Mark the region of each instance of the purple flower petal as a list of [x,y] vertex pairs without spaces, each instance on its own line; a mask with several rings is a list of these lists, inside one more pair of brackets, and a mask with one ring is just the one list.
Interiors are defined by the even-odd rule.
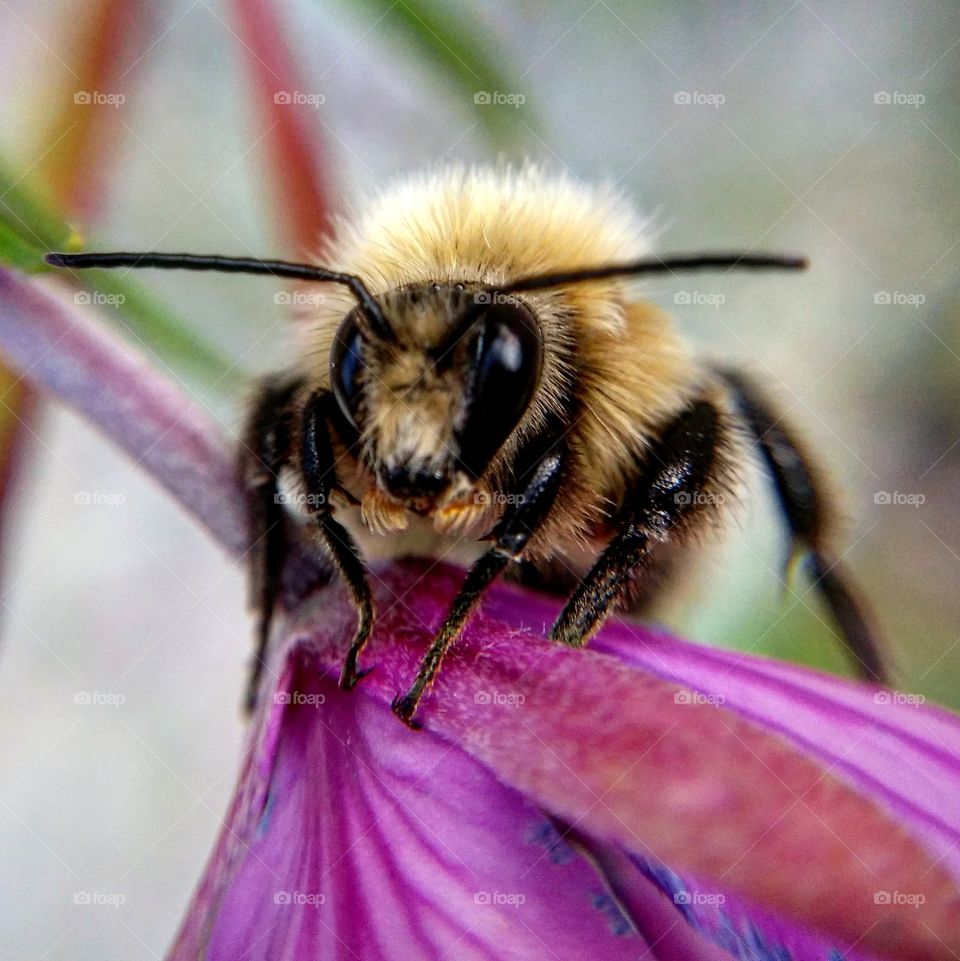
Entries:
[[[524,796],[500,783],[483,765],[435,735],[412,736],[380,701],[343,693],[299,651],[290,657],[261,747],[256,775],[245,782],[244,802],[235,807],[215,861],[171,959],[366,959],[636,958],[644,956],[682,961],[695,958],[727,959],[667,909],[647,927],[658,945],[652,954],[588,862],[560,840],[548,818]],[[643,878],[636,888],[649,899],[661,900],[656,885]]]
[[[797,748],[820,761],[832,772],[881,802],[942,857],[942,863],[960,880],[960,721],[955,714],[924,702],[923,698],[842,679],[770,659],[688,643],[652,628],[612,621],[591,647],[672,682],[788,738]],[[548,600],[526,592],[497,595],[486,608],[488,615],[537,628],[555,610]]]
[[[730,956],[747,961],[852,961],[868,961],[877,957],[854,946],[813,931],[731,893],[720,886],[689,875],[682,877],[669,869],[628,854],[616,846],[586,839],[581,841],[601,868],[612,890],[643,933],[647,919],[658,917],[651,894],[643,882],[653,880],[660,896],[660,910],[681,915],[687,927],[707,939],[723,958]],[[694,957],[711,959],[714,955],[697,953]]]
[[[873,802],[868,784],[860,794],[811,758],[729,710],[683,697],[684,691],[609,654],[561,649],[516,626],[519,620],[541,629],[554,609],[527,594],[500,586],[450,658],[423,710],[426,732],[408,732],[384,707],[407,683],[462,574],[451,568],[410,563],[377,573],[378,633],[364,660],[376,669],[351,696],[336,693],[331,685],[355,620],[339,587],[320,592],[298,614],[285,642],[313,652],[310,664],[296,675],[296,690],[325,695],[324,707],[289,708],[270,717],[257,762],[251,762],[234,815],[173,957],[197,957],[209,937],[210,957],[228,957],[237,945],[263,936],[286,957],[310,945],[357,944],[363,958],[390,949],[382,924],[409,949],[393,956],[440,957],[446,935],[459,929],[465,957],[551,957],[533,946],[531,931],[563,956],[618,956],[583,913],[585,891],[610,908],[608,922],[625,924],[587,874],[543,868],[548,851],[527,875],[536,804],[587,839],[589,855],[617,857],[618,871],[599,865],[644,937],[667,957],[715,957],[719,949],[702,939],[698,928],[717,941],[724,925],[744,941],[719,940],[735,958],[763,943],[778,952],[788,937],[798,959],[851,945],[893,958],[941,959],[960,943],[956,880],[914,838],[909,816],[899,822]],[[659,863],[733,896],[729,912],[701,912],[697,925],[666,897],[654,875],[638,866]],[[470,891],[524,892],[521,881],[553,908],[531,911],[528,925],[500,941],[489,933],[525,916],[477,913]],[[298,890],[332,897],[309,915],[277,922],[262,894],[277,890]],[[611,645],[636,632],[659,655],[676,643],[636,628],[610,627]],[[877,891],[923,894],[923,904],[877,904]],[[348,845],[385,829],[368,862]],[[263,810],[270,812],[265,835],[253,836]],[[696,939],[686,947],[673,945],[670,934]],[[295,665],[278,646],[273,663]],[[413,935],[416,920],[434,933]],[[696,663],[696,650],[677,645]],[[744,926],[754,911],[759,926]]]

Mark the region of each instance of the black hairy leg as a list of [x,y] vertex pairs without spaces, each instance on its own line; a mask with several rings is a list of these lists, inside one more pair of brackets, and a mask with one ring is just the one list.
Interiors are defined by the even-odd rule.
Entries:
[[724,370],[719,372],[726,383],[757,445],[773,481],[779,504],[794,542],[794,548],[805,553],[809,572],[838,629],[840,639],[848,651],[859,674],[865,679],[887,684],[890,680],[884,663],[883,648],[872,625],[864,602],[859,598],[839,559],[832,555],[826,544],[828,518],[825,500],[814,470],[790,431],[772,411],[761,391],[744,375],[736,371]]
[[342,668],[339,683],[344,690],[352,689],[363,674],[357,670],[357,661],[372,632],[374,610],[364,565],[355,541],[347,529],[333,518],[330,494],[337,484],[334,456],[329,425],[334,412],[335,401],[331,393],[318,391],[310,396],[303,411],[300,462],[306,508],[315,520],[322,543],[330,555],[336,569],[346,584],[357,611],[358,622],[356,631]]
[[636,484],[625,499],[614,521],[615,535],[568,601],[551,630],[551,639],[572,646],[583,646],[615,606],[622,601],[632,581],[643,577],[649,571],[655,547],[683,532],[701,506],[710,500],[703,495],[714,485],[724,428],[719,412],[709,400],[701,400],[694,403],[669,425],[650,451]]
[[246,487],[249,540],[248,564],[250,605],[256,613],[255,648],[244,702],[245,710],[250,713],[255,705],[287,548],[284,512],[278,497],[278,475],[291,457],[291,403],[301,384],[299,380],[272,379],[263,383],[248,417],[240,450],[240,474]]
[[510,562],[520,560],[529,540],[541,526],[551,510],[562,482],[566,453],[560,427],[556,424],[531,441],[521,452],[513,469],[512,497],[508,498],[508,506],[492,534],[493,546],[476,562],[468,573],[428,651],[421,661],[416,678],[406,694],[395,699],[392,706],[395,714],[412,728],[420,727],[413,718],[420,700],[438,673],[443,657],[459,635],[478,603],[483,593]]

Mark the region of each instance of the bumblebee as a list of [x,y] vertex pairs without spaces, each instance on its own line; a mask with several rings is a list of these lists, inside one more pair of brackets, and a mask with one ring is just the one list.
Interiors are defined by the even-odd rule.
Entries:
[[639,275],[710,269],[802,269],[803,258],[744,254],[653,256],[647,227],[619,195],[527,166],[519,170],[455,167],[411,179],[373,199],[357,216],[340,224],[322,254],[323,267],[282,261],[164,253],[54,254],[47,260],[63,267],[156,267],[255,273],[333,285],[304,319],[305,343],[292,369],[263,381],[249,414],[241,448],[241,467],[249,498],[252,589],[259,622],[248,704],[255,702],[284,560],[284,485],[292,483],[320,544],[345,582],[358,612],[357,628],[339,680],[349,690],[362,676],[360,662],[375,619],[364,559],[413,553],[457,558],[471,566],[409,689],[394,700],[393,711],[411,727],[420,701],[487,587],[502,573],[568,597],[549,635],[555,642],[582,647],[612,610],[630,605],[659,585],[657,556],[716,519],[733,496],[739,466],[753,446],[769,470],[786,526],[863,677],[885,680],[879,644],[833,547],[834,510],[808,452],[748,376],[699,362],[659,308],[635,295]]

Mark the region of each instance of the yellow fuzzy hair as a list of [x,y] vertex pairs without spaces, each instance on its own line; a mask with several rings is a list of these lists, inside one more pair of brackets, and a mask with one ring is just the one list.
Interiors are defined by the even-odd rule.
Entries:
[[[566,176],[549,175],[533,165],[516,170],[454,166],[409,179],[375,197],[353,217],[341,222],[319,261],[332,268],[358,274],[375,294],[414,284],[472,282],[499,284],[531,274],[625,262],[650,254],[648,227],[616,191],[586,186]],[[546,353],[540,404],[549,403],[562,364],[573,365],[582,412],[568,439],[577,467],[577,492],[559,500],[548,537],[583,539],[590,526],[620,498],[652,438],[703,384],[698,369],[664,315],[651,304],[630,299],[630,282],[613,280],[525,294],[543,328]],[[319,386],[327,386],[330,345],[341,318],[356,305],[346,293],[332,290],[309,318],[307,348],[301,353],[308,377]],[[542,419],[543,411],[536,406],[527,419],[528,427]]]

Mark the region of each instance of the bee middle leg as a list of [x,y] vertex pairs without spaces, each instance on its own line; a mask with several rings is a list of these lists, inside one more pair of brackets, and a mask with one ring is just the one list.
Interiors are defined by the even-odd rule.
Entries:
[[422,660],[416,678],[406,694],[396,697],[392,705],[393,712],[410,727],[418,728],[414,714],[421,699],[438,673],[442,659],[459,634],[478,603],[482,594],[511,561],[519,560],[529,540],[549,514],[561,485],[566,461],[566,450],[560,430],[548,429],[522,452],[514,469],[515,491],[493,534],[494,544],[470,569],[428,651]]
[[290,409],[292,400],[300,386],[299,379],[278,379],[263,382],[247,421],[243,441],[239,449],[240,471],[246,490],[249,540],[248,559],[250,606],[256,611],[257,621],[254,652],[244,702],[247,714],[255,708],[287,547],[283,508],[279,501],[278,474],[289,461],[291,452]]
[[583,646],[626,593],[630,583],[650,570],[655,547],[682,534],[698,512],[710,509],[712,498],[705,496],[716,485],[721,452],[727,429],[720,412],[709,399],[696,402],[669,425],[652,449],[638,483],[626,499],[615,521],[616,534],[568,601],[551,630],[551,639],[572,646]]

